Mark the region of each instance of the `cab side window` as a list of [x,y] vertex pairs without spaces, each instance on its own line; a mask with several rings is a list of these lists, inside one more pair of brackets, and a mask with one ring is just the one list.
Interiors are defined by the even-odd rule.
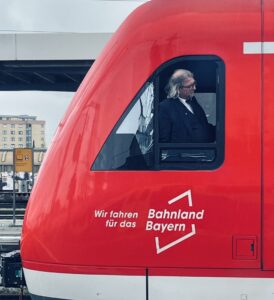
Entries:
[[154,115],[154,83],[148,82],[141,91],[126,113],[121,119],[103,147],[93,166],[93,170],[144,170],[153,168]]
[[[158,71],[159,77],[158,128],[158,143],[156,147],[156,151],[159,158],[157,169],[180,169],[184,170],[207,169],[214,169],[220,166],[224,159],[224,123],[225,119],[224,106],[225,84],[224,86],[225,75],[224,64],[222,60],[215,56],[195,56],[193,57],[183,57],[175,62],[171,62]],[[183,101],[190,95],[191,101]],[[175,74],[175,80],[171,80]],[[187,72],[191,72],[189,76]],[[182,76],[180,73],[184,72]]]
[[[221,165],[224,159],[224,133],[225,115],[224,111],[225,79],[225,69],[223,61],[215,56],[187,56],[177,58],[162,65],[148,80],[115,126],[92,166],[92,170],[183,170],[216,169]],[[185,80],[170,81],[175,72],[186,69],[191,76]],[[191,101],[185,104],[184,100],[191,93]]]

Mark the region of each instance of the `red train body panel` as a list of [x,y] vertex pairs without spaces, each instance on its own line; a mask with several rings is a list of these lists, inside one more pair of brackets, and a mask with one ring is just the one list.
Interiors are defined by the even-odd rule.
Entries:
[[[35,274],[65,274],[78,274],[111,278],[126,278],[122,285],[136,277],[141,283],[135,299],[171,299],[164,291],[172,291],[172,299],[200,299],[199,289],[204,279],[210,290],[201,290],[206,299],[220,299],[214,279],[227,278],[221,299],[249,299],[243,297],[254,294],[258,297],[250,299],[270,299],[274,288],[274,224],[273,143],[274,87],[272,81],[274,74],[273,40],[274,36],[274,4],[272,0],[264,0],[264,6],[259,0],[207,1],[206,5],[200,1],[170,1],[154,0],[138,8],[122,25],[112,38],[87,75],[61,122],[40,172],[29,202],[24,222],[21,246],[22,258],[28,284],[32,295],[67,299],[128,299],[131,294],[126,285],[124,291],[101,286],[95,282],[92,291],[102,291],[102,298],[95,293],[93,297],[88,293],[77,296],[47,292],[50,286],[44,278],[45,291],[40,293],[33,288],[32,270]],[[172,64],[174,59],[193,59],[194,65],[207,59],[222,61],[224,72],[224,97],[221,117],[217,117],[217,128],[223,122],[224,130],[219,133],[224,135],[223,146],[223,161],[215,168],[191,169],[161,168],[146,170],[93,170],[93,165],[116,125],[150,77],[155,79],[157,89],[158,70],[165,64]],[[259,286],[257,291],[240,281],[250,277]],[[189,287],[193,282],[196,287],[181,291],[183,278]],[[259,50],[249,50],[249,46],[259,45]],[[235,287],[236,294],[230,294]]]
[[[274,126],[272,120],[273,112],[274,114],[273,97],[274,89],[271,78],[273,78],[274,72],[274,62],[273,55],[269,54],[262,57],[263,66],[262,75],[263,89],[262,93],[263,101],[263,121],[262,125],[263,131],[263,158],[262,156],[263,167],[262,188],[263,192],[262,196],[263,218],[262,235],[264,240],[263,245],[263,265],[266,270],[273,270],[274,266],[274,255],[273,257],[274,245],[273,241],[274,235],[273,229],[274,224],[273,209],[273,199],[274,193],[272,169],[274,165],[273,154],[273,138]],[[273,1],[267,1],[264,6],[264,41],[273,41],[274,15],[274,5]]]

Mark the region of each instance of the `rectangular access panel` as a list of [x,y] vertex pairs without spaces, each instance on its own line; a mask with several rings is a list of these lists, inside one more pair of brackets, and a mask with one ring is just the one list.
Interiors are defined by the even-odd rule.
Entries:
[[236,259],[244,259],[248,260],[253,259],[257,259],[257,237],[255,236],[234,236],[233,239],[233,258]]

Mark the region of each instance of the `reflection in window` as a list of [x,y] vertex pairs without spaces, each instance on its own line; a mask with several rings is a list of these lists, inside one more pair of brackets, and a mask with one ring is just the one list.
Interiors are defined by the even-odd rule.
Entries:
[[150,84],[140,98],[140,99],[137,103],[141,104],[140,105],[140,110],[138,123],[138,127],[136,135],[136,138],[140,147],[142,154],[147,154],[152,147],[153,143],[153,99],[154,101],[153,92],[153,86],[154,85]]
[[95,162],[93,166],[93,170],[98,170],[129,169],[133,170],[148,169],[152,168],[153,158],[153,118],[154,114],[153,110],[154,94],[154,88],[152,83],[148,83],[144,89],[134,102],[132,107],[122,121],[117,130],[116,130],[111,134]]
[[177,148],[175,149],[165,149],[161,150],[161,157],[160,159],[162,163],[175,162],[182,162],[186,163],[188,162],[192,163],[199,162],[213,162],[215,158],[216,154],[214,149],[185,149]]

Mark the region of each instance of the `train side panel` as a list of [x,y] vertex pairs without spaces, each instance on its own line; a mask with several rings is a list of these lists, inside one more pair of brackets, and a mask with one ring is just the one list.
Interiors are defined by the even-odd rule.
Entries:
[[263,201],[264,212],[263,217],[263,230],[264,234],[263,253],[263,267],[267,270],[274,270],[274,229],[274,178],[273,174],[274,164],[274,155],[273,157],[274,149],[274,124],[273,120],[274,110],[274,84],[273,86],[274,71],[274,2],[270,0],[264,1],[264,43],[263,48],[264,52],[263,57],[263,73],[264,75],[263,80],[264,85],[262,94],[264,98],[263,105],[263,124],[264,140],[263,138],[264,145],[263,168]]
[[[223,268],[260,268],[261,222],[261,176],[260,112],[261,82],[260,78],[261,56],[243,54],[243,42],[251,40],[260,40],[260,1],[243,0],[225,8],[221,6],[214,11],[204,9],[203,13],[185,14],[190,8],[199,11],[199,7],[192,7],[193,3],[176,1],[170,4],[170,14],[163,24],[161,20],[166,12],[152,1],[157,25],[153,28],[156,40],[150,41],[152,33],[147,32],[146,27],[137,28],[127,37],[128,29],[121,32],[120,48],[124,51],[121,57],[121,50],[114,53],[110,63],[111,71],[105,66],[106,79],[87,87],[56,139],[32,195],[26,218],[22,243],[26,261],[51,262],[67,265],[112,266]],[[137,91],[160,65],[176,57],[207,55],[217,54],[225,63],[225,160],[216,170],[174,171],[92,171],[90,168],[103,143]],[[186,223],[184,234],[192,233],[192,224],[198,229],[196,235],[158,255],[154,237],[160,236],[160,247],[180,238],[176,228],[148,230],[147,225],[149,209],[163,211],[169,208],[177,211],[191,208],[182,202],[177,202],[170,208],[168,201],[189,190],[192,194],[194,211],[202,215],[193,224],[190,218]],[[234,247],[248,251],[250,236],[255,248],[249,253],[250,259],[235,258]],[[135,227],[107,226],[107,219],[130,219]],[[166,28],[173,28],[175,37],[165,41],[170,34]],[[25,243],[29,235],[32,240],[28,244],[32,251],[26,251]],[[180,30],[179,25],[184,19],[184,31]],[[250,9],[242,13],[242,5]],[[129,44],[134,45],[132,51],[127,50]],[[82,256],[83,249],[90,255]]]

